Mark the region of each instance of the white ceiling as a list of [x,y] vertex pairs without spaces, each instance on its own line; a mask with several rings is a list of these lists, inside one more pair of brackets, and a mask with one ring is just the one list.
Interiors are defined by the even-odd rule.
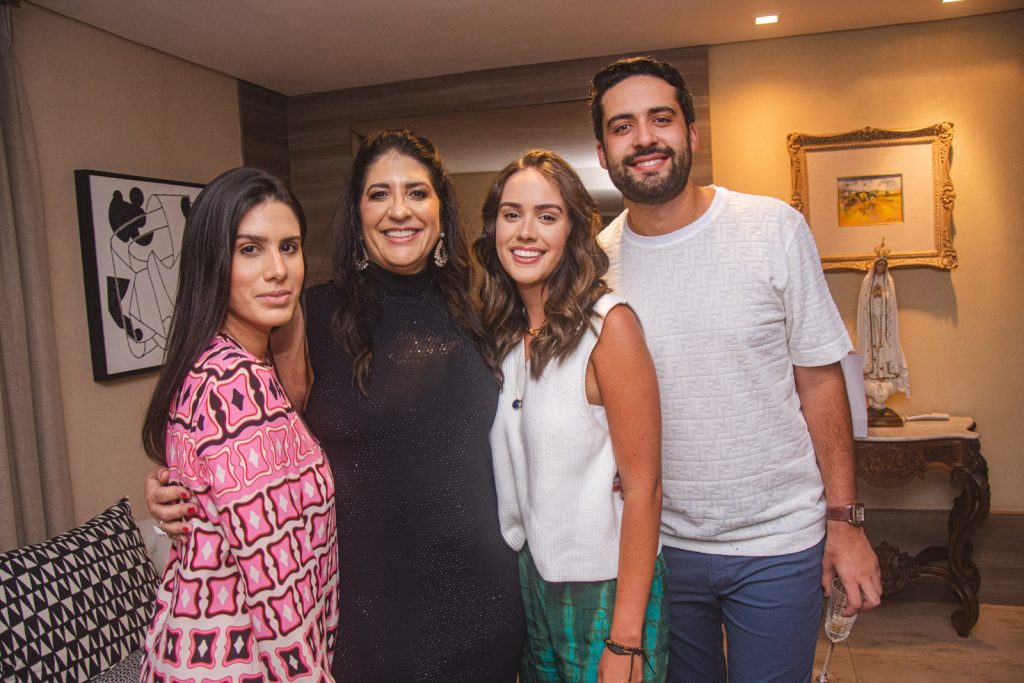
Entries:
[[[493,68],[613,54],[742,41],[933,20],[1024,8],[1024,0],[968,0],[944,4],[939,0],[582,0],[575,2],[553,0],[189,0],[31,0],[35,4],[169,54],[288,95],[295,95]],[[752,19],[759,14],[779,14],[779,24],[756,27]]]

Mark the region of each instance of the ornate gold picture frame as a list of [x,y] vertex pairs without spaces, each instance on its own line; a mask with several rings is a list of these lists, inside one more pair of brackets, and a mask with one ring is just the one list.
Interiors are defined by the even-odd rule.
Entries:
[[793,191],[791,205],[804,214],[814,235],[824,270],[868,270],[875,257],[872,249],[884,238],[891,251],[889,267],[927,266],[942,269],[957,268],[957,255],[952,242],[952,213],[955,195],[949,172],[953,123],[944,122],[929,127],[906,131],[883,130],[868,127],[842,134],[823,136],[794,133],[788,136]]

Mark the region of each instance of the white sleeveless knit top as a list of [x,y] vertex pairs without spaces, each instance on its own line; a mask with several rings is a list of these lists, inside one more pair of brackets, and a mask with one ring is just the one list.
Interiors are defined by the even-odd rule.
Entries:
[[530,378],[521,341],[503,361],[504,385],[490,436],[498,499],[500,528],[507,545],[519,551],[527,541],[541,577],[552,582],[609,580],[617,577],[620,530],[623,502],[619,492],[612,489],[617,470],[604,407],[592,405],[587,401],[585,383],[587,366],[602,329],[605,315],[615,306],[626,302],[616,295],[606,294],[595,303],[593,321],[595,331],[587,330],[576,349],[563,361],[551,361],[538,381]]

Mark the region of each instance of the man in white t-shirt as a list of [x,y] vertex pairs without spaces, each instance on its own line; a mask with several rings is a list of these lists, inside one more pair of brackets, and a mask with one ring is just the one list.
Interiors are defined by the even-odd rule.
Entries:
[[[857,502],[850,414],[839,360],[851,350],[849,337],[827,289],[814,242],[802,216],[781,201],[688,182],[692,153],[699,144],[692,99],[680,74],[673,66],[646,57],[615,61],[595,76],[590,95],[599,160],[625,198],[626,209],[598,238],[610,256],[609,284],[629,301],[640,317],[658,373],[662,398],[664,500],[662,538],[668,570],[671,632],[669,681],[808,681],[811,677],[822,595],[837,574],[846,588],[854,611],[878,606],[881,592],[879,564],[863,530],[863,506]],[[728,642],[726,661],[722,636],[723,624]]]

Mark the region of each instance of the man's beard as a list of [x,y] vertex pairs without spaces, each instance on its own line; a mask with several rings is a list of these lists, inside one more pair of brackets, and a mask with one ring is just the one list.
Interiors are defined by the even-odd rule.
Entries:
[[[627,156],[618,164],[609,165],[609,178],[626,199],[637,204],[648,205],[664,204],[676,198],[684,189],[688,181],[692,163],[689,148],[681,154],[670,148],[654,145]],[[643,176],[638,178],[630,174],[628,167],[639,157],[654,153],[666,154],[670,159],[669,174],[662,179]]]

